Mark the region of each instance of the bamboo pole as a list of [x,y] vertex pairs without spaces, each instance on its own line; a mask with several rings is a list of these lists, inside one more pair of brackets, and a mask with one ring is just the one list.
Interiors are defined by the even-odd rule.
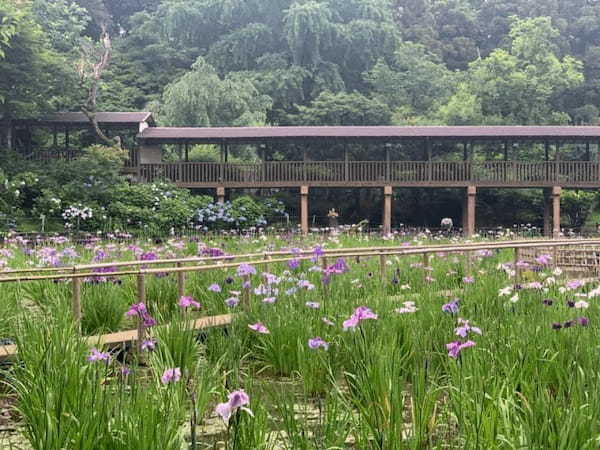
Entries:
[[[180,298],[184,296],[185,294],[185,272],[178,272],[177,275],[177,279],[178,297]],[[180,268],[182,267],[182,263],[178,262],[176,267]]]
[[521,270],[519,266],[521,249],[519,247],[515,247],[514,252],[514,268],[515,276],[514,274],[515,281],[515,285],[519,284],[521,276],[520,272]]
[[81,309],[81,283],[82,279],[75,276],[72,280],[72,308],[73,316],[76,326],[78,332],[81,333],[81,316],[82,318]]

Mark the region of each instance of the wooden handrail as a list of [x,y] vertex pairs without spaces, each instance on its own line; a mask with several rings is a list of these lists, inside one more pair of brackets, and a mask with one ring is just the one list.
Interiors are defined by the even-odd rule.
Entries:
[[[575,239],[577,240],[522,242],[517,241],[498,243],[473,244],[461,245],[445,245],[426,247],[399,247],[388,249],[384,248],[358,251],[351,249],[344,249],[345,251],[333,250],[325,256],[330,258],[343,257],[395,256],[419,255],[433,253],[455,253],[469,251],[496,249],[537,248],[585,245],[600,245],[600,239]],[[298,256],[265,260],[248,260],[240,262],[216,264],[200,266],[187,266],[150,269],[142,269],[107,273],[89,272],[79,272],[51,275],[0,278],[0,283],[14,282],[53,280],[106,276],[115,277],[145,274],[169,274],[183,272],[198,272],[231,268],[235,268],[244,263],[258,266],[275,263],[284,263],[294,260],[309,260],[314,257],[310,256]],[[171,262],[177,262],[174,260],[165,260]]]
[[[210,257],[195,257],[149,260],[150,261],[136,260],[110,262],[57,267],[47,267],[20,269],[11,269],[0,272],[0,283],[3,279],[3,275],[20,273],[77,272],[84,270],[118,267],[151,266],[155,265],[170,264],[200,263],[210,261],[232,260],[260,258],[279,256],[292,255],[296,253],[300,255],[311,255],[315,253],[313,249],[296,252],[288,251],[276,251],[235,255],[225,255]],[[405,246],[379,246],[377,247],[363,247],[335,249],[323,249],[323,254],[329,254],[334,253],[337,255],[350,252],[363,252],[402,249],[412,248]],[[567,242],[573,241],[573,239],[553,240],[545,239],[537,239],[527,240],[528,243]],[[431,249],[444,248],[449,244],[432,244],[434,245],[418,246],[423,249],[427,248]],[[494,243],[491,242],[485,245],[496,245],[500,243],[506,243],[506,244],[522,242],[524,240],[517,240],[515,241],[501,241]],[[460,244],[464,247],[482,245],[480,242]],[[102,275],[95,272],[95,276]],[[106,275],[113,275],[113,273],[109,273]]]
[[344,186],[348,184],[391,185],[465,185],[469,184],[523,186],[579,185],[600,186],[600,161],[562,161],[558,164],[554,162],[508,161],[326,161],[269,161],[258,163],[183,162],[144,164],[140,166],[141,177],[146,181],[167,180],[186,185],[266,185],[282,184],[335,185]]

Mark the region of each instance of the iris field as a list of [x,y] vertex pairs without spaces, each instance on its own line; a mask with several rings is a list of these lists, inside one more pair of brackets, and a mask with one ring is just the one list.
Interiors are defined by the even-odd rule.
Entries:
[[[100,262],[109,266],[83,282],[81,335],[71,313],[70,280],[0,283],[0,340],[19,346],[18,359],[4,361],[0,367],[0,448],[68,449],[443,449],[584,449],[600,447],[600,355],[598,298],[600,282],[574,279],[553,266],[550,255],[518,263],[522,278],[515,284],[512,250],[475,251],[469,267],[461,253],[431,255],[426,266],[421,256],[388,257],[382,275],[377,257],[328,258],[324,265],[322,249],[377,245],[412,246],[431,243],[426,236],[396,237],[391,241],[362,235],[334,237],[263,236],[125,243],[101,241],[75,245],[63,238],[35,247],[16,239],[0,248],[0,268],[42,267]],[[187,274],[185,296],[178,297],[175,275],[161,274],[146,278],[146,302],[137,302],[135,277],[112,277],[109,262],[203,255],[237,254],[278,249],[310,250],[310,257],[267,266],[241,264],[231,268]],[[142,327],[145,337],[139,348],[95,346],[82,337]],[[234,314],[231,325],[194,332],[189,319],[220,314]],[[244,303],[244,292],[250,292],[249,304]]]

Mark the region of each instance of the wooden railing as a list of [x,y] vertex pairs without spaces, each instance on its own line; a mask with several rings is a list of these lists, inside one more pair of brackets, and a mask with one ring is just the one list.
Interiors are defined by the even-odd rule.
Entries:
[[[178,295],[186,295],[185,275],[197,272],[219,271],[238,268],[242,262],[222,261],[223,258],[246,259],[246,263],[255,266],[260,266],[267,270],[269,266],[286,264],[291,260],[311,260],[313,251],[302,251],[300,255],[292,255],[288,252],[268,252],[260,254],[234,255],[202,259],[213,259],[212,264],[199,265],[199,258],[189,258],[155,261],[130,261],[68,267],[67,273],[51,273],[47,275],[28,274],[29,270],[39,271],[44,269],[29,269],[15,270],[8,274],[13,275],[21,272],[20,276],[0,277],[0,283],[19,283],[33,281],[71,280],[72,302],[72,312],[76,324],[80,327],[82,314],[81,295],[82,297],[81,283],[85,278],[96,277],[103,274],[91,270],[100,267],[114,266],[124,269],[106,273],[109,277],[118,277],[133,276],[137,277],[137,301],[146,302],[145,275],[176,274],[177,290]],[[325,267],[339,257],[349,258],[356,257],[374,257],[378,259],[379,277],[383,284],[390,272],[385,261],[390,257],[422,256],[424,267],[428,267],[431,256],[442,254],[464,254],[464,273],[469,276],[473,269],[472,258],[474,252],[482,250],[514,250],[514,282],[519,283],[521,279],[521,270],[517,262],[522,260],[523,253],[530,250],[541,249],[554,255],[564,247],[600,246],[600,239],[571,239],[567,240],[534,240],[495,242],[483,242],[458,245],[442,244],[417,247],[372,247],[329,249],[320,257],[321,266]],[[141,341],[140,328],[139,328],[98,336],[87,337],[90,345],[107,345],[119,343]],[[231,323],[232,315],[219,315],[196,319],[193,324],[194,330]],[[16,345],[2,345],[0,349],[0,360],[14,356],[17,352]],[[251,287],[243,287],[242,298],[242,308],[251,309]],[[61,271],[65,268],[50,268],[51,272]],[[155,267],[169,263],[172,267]],[[141,264],[154,265],[154,268],[145,267]],[[556,255],[551,263],[556,266]],[[262,259],[253,259],[262,255]]]
[[392,161],[388,164],[383,161],[287,161],[283,162],[248,163],[182,162],[176,163],[144,164],[139,167],[141,179],[146,182],[169,181],[188,187],[210,187],[222,185],[250,187],[311,185],[316,186],[381,186],[387,184],[401,186],[462,186],[466,185],[523,187],[532,186],[600,187],[600,162],[567,161],[557,162],[524,162],[518,161],[458,162]]

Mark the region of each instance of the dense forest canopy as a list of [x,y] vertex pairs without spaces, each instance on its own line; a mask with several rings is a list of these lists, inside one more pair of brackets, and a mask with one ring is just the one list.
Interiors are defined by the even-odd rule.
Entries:
[[[0,119],[31,117],[56,110],[152,110],[159,125],[178,126],[314,125],[520,124],[597,124],[600,120],[600,2],[583,0],[120,0],[0,0]],[[530,205],[540,201],[540,194],[512,194],[489,194],[490,202]],[[456,194],[440,194],[435,200],[441,202],[434,215],[455,215],[461,204]],[[372,219],[379,217],[379,210],[371,208],[380,193],[360,192],[356,207]],[[406,211],[418,211],[419,205],[434,198],[425,192],[413,191],[405,196]],[[198,147],[192,151],[192,157],[215,158],[210,149]],[[242,149],[234,157],[254,156],[252,151]],[[355,155],[370,158],[366,149],[355,149]],[[523,216],[513,215],[505,221],[523,220]],[[418,212],[424,223],[428,221],[426,212]],[[536,212],[524,217],[536,220]],[[491,218],[497,213],[488,209]]]
[[78,70],[86,46],[99,45],[102,27],[107,27],[112,41],[111,61],[101,79],[97,106],[99,110],[154,110],[161,124],[190,126],[283,124],[514,124],[595,123],[598,119],[600,72],[600,3],[583,0],[324,0],[293,1],[279,0],[0,0],[0,115],[5,118],[32,115],[46,110],[77,109],[84,95]]

